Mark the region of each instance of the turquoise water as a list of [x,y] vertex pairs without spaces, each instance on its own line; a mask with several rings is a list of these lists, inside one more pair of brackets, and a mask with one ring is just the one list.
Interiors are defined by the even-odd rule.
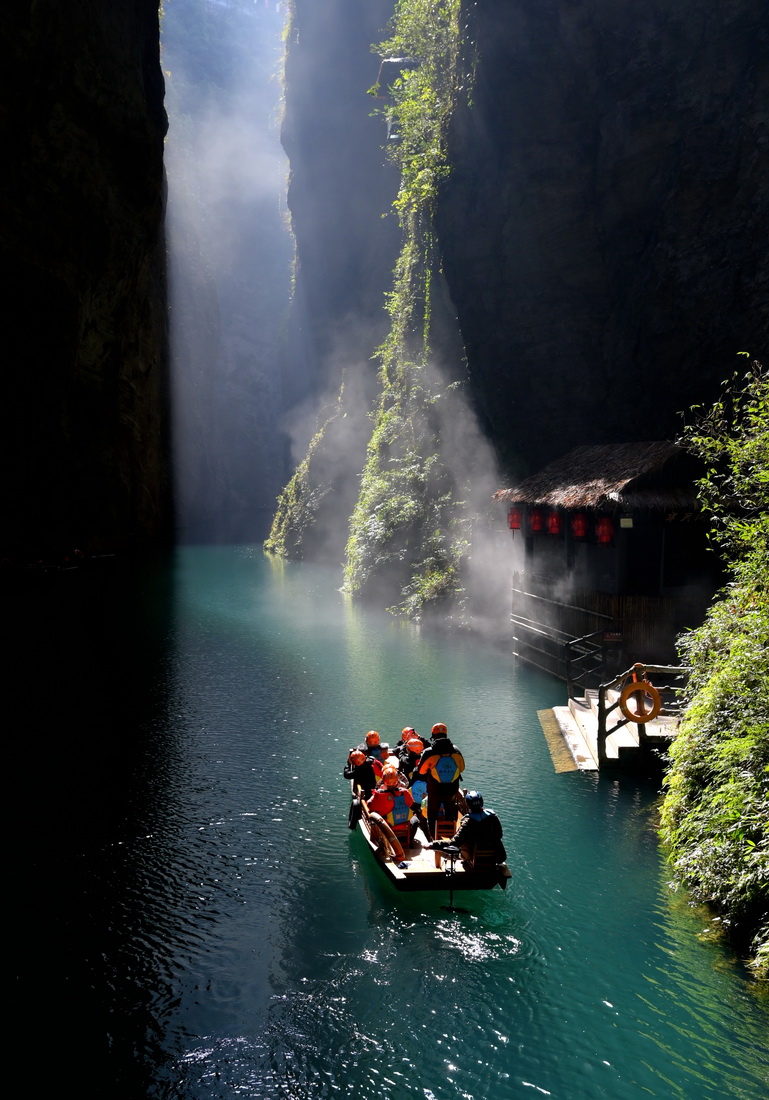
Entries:
[[[178,552],[172,571],[146,581],[135,601],[95,717],[80,709],[85,725],[103,723],[109,697],[122,749],[102,759],[81,799],[92,826],[44,863],[70,899],[70,924],[55,933],[56,961],[47,960],[51,1003],[78,1033],[68,1057],[82,1068],[85,1050],[98,1095],[209,1100],[220,1097],[481,1100],[550,1096],[568,1100],[640,1097],[761,1100],[769,1094],[769,1004],[724,946],[698,939],[704,919],[671,891],[653,828],[657,788],[647,780],[555,773],[535,712],[563,700],[562,685],[514,665],[508,656],[471,638],[427,632],[344,601],[334,572],[301,566],[272,567],[256,549],[194,548]],[[404,724],[424,731],[444,720],[467,760],[466,783],[479,788],[503,821],[513,879],[509,889],[458,896],[468,915],[443,909],[447,896],[394,893],[347,826],[348,790],[341,774],[347,751],[372,726],[393,742]]]

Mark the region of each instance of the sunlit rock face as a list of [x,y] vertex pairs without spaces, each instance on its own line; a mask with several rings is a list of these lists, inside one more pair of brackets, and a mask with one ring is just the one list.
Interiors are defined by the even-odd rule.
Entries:
[[2,407],[4,551],[20,555],[48,551],[57,545],[112,548],[161,539],[170,519],[166,454],[164,245],[162,236],[164,107],[159,53],[158,0],[113,0],[108,4],[50,1],[3,6],[4,71],[14,97],[5,100],[1,121],[5,168],[0,178],[3,215],[2,252],[5,385]]
[[579,443],[664,438],[681,427],[677,412],[711,397],[719,381],[739,365],[738,350],[766,358],[769,327],[769,171],[769,47],[765,5],[730,2],[708,5],[682,0],[676,4],[519,0],[515,3],[467,3],[470,30],[477,36],[477,73],[471,101],[457,112],[451,136],[452,174],[442,197],[438,219],[445,270],[459,318],[477,403],[506,466],[534,469]]

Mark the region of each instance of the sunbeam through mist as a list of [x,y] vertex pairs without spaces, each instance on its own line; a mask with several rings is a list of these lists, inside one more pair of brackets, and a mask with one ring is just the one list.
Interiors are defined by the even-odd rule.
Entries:
[[286,442],[279,426],[283,410],[283,339],[291,288],[292,245],[286,214],[287,162],[279,138],[283,8],[277,3],[212,3],[208,0],[168,0],[164,9],[163,50],[170,124],[166,161],[169,184],[168,210],[173,384],[175,482],[179,536],[184,541],[232,541],[257,539],[263,535],[276,495],[285,478]]

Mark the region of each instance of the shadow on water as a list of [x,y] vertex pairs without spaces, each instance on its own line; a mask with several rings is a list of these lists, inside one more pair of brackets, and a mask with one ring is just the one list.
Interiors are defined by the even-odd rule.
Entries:
[[58,1082],[85,1077],[83,1094],[96,1095],[106,1082],[114,1095],[122,1093],[114,1077],[125,1078],[125,1095],[138,1095],[150,1080],[140,1053],[152,1031],[152,959],[140,949],[151,933],[157,939],[163,910],[136,879],[135,852],[143,837],[155,833],[165,778],[177,768],[179,746],[169,722],[163,683],[166,635],[174,601],[167,562],[159,561],[137,569],[115,560],[100,567],[47,576],[6,577],[6,670],[5,714],[12,776],[11,803],[13,824],[11,896],[14,930],[15,1019],[19,1032],[17,1050],[27,1052],[26,1074],[30,1088],[44,1090],[47,1073]]

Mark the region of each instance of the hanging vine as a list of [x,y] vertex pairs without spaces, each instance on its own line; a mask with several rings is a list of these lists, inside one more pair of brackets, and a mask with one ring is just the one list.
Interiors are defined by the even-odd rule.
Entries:
[[441,455],[440,429],[434,406],[444,388],[430,375],[431,296],[438,263],[432,218],[439,186],[449,173],[446,149],[447,129],[459,88],[459,0],[399,0],[391,25],[392,37],[372,48],[388,63],[402,66],[394,82],[383,90],[378,82],[371,91],[387,102],[379,112],[385,116],[391,138],[387,152],[400,169],[401,183],[393,206],[404,236],[386,306],[392,322],[388,336],[376,353],[380,363],[380,397],[347,545],[345,583],[348,591],[361,592],[371,580],[391,567],[407,581],[401,585],[402,602],[392,609],[417,617],[426,602],[460,592],[459,563],[466,544],[458,511],[457,489]]

